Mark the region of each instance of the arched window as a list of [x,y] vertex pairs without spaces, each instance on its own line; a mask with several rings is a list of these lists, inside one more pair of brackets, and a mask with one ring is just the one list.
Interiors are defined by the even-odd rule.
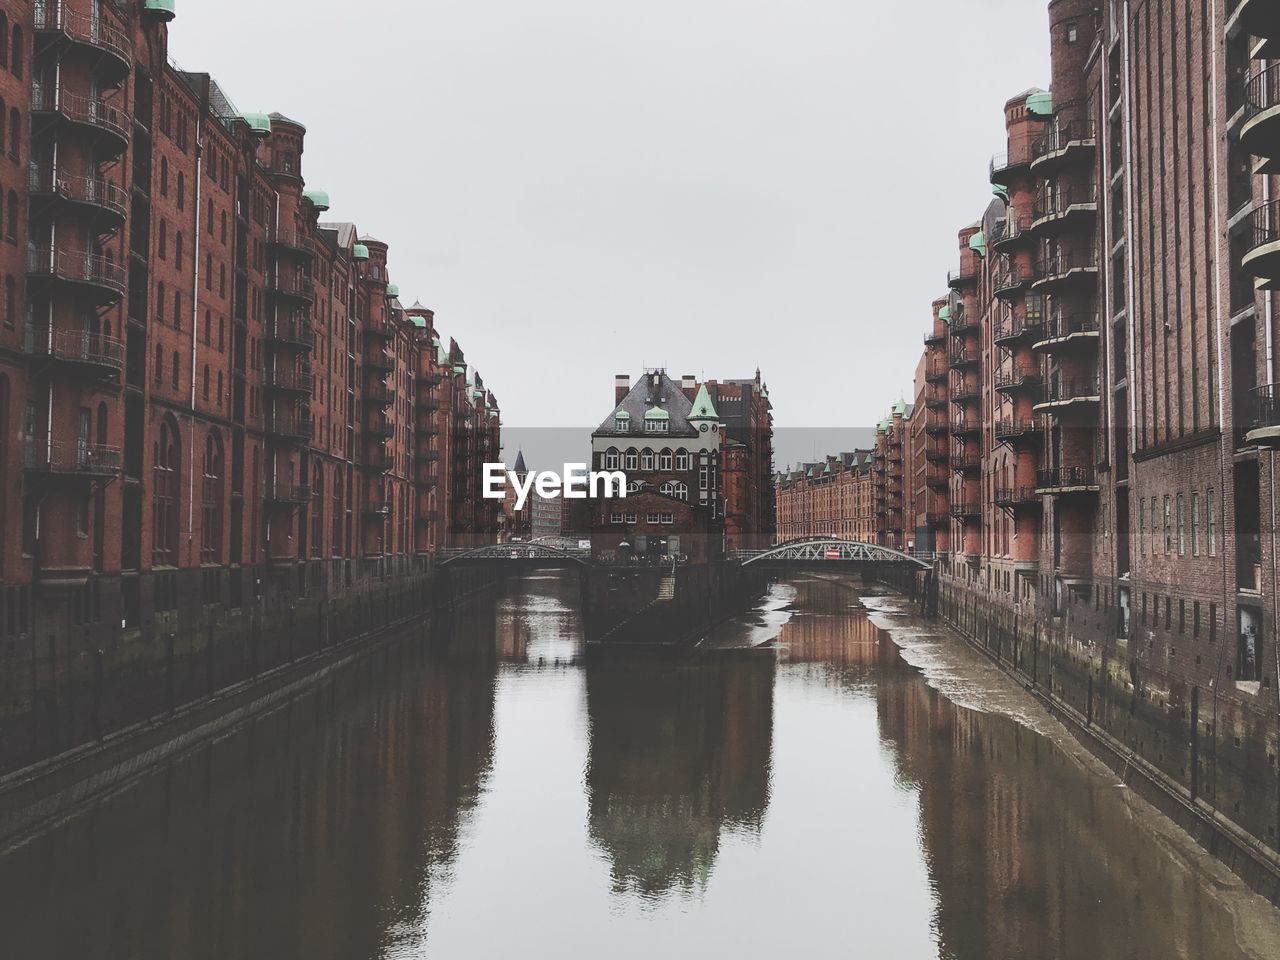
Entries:
[[183,268],[183,258],[184,248],[183,235],[181,231],[175,232],[175,267],[180,270]]
[[625,465],[623,469],[633,471],[638,468],[638,452],[634,448],[626,450],[625,459]]
[[687,485],[679,481],[667,481],[662,484],[660,488],[660,492],[665,495],[684,501],[688,501],[688,489]]
[[19,151],[19,146],[21,142],[21,115],[18,107],[15,106],[10,109],[9,116],[9,152],[16,157]]
[[171,383],[174,390],[178,390],[180,373],[180,357],[178,351],[173,351],[172,356]]
[[654,468],[654,452],[647,448],[641,452],[640,467],[641,471],[652,471]]
[[5,41],[9,36],[8,17],[4,11],[0,11],[0,65],[7,69],[9,64],[9,56],[8,45]]
[[[162,196],[167,196],[168,190],[168,162],[166,157],[162,157],[160,165],[160,192]],[[163,220],[162,222],[162,234],[163,232]]]
[[183,172],[179,171],[176,178],[177,190],[177,206],[180,211],[184,209],[185,203],[185,177]]
[[605,469],[615,470],[619,468],[620,462],[619,450],[610,447],[606,452],[604,458]]
[[9,275],[5,277],[4,288],[4,307],[3,322],[6,327],[13,328],[15,324],[16,306],[16,285],[13,276]]
[[678,471],[686,471],[691,469],[691,461],[689,452],[686,450],[678,450],[675,455],[675,469]]
[[162,259],[167,259],[167,221],[161,219],[159,224],[158,239],[158,256]]
[[206,310],[204,317],[204,332],[203,341],[205,345],[211,345],[212,341],[212,318],[210,310]]
[[671,471],[673,467],[673,455],[671,449],[663,449],[660,453],[658,459],[660,471]]
[[182,295],[181,290],[175,289],[173,295],[173,306],[172,325],[174,330],[180,330],[182,326]]
[[12,33],[12,48],[10,58],[10,67],[14,76],[21,80],[23,75],[24,53],[24,40],[22,28],[15,24]]
[[202,485],[202,519],[201,562],[205,564],[216,564],[222,561],[222,544],[223,458],[220,437],[216,430],[211,430],[206,439],[204,455]]
[[156,319],[159,324],[165,323],[165,310],[166,296],[164,284],[162,282],[157,285],[156,306]]
[[179,431],[172,419],[168,418],[161,422],[153,453],[153,566],[176,566],[178,557],[181,456]]
[[163,359],[162,346],[158,343],[155,348],[154,371],[154,380],[157,385],[161,384],[163,380]]
[[209,399],[210,381],[210,371],[209,366],[205,364],[202,370],[202,398],[207,401]]
[[17,192],[11,189],[8,193],[7,198],[8,208],[6,212],[6,239],[12,242],[16,243],[18,232],[18,220],[19,208]]

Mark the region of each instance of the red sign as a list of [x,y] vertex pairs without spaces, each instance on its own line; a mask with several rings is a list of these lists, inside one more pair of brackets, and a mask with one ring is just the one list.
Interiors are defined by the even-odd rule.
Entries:
[[824,559],[837,560],[841,558],[841,553],[840,548],[834,547],[827,547],[824,552]]

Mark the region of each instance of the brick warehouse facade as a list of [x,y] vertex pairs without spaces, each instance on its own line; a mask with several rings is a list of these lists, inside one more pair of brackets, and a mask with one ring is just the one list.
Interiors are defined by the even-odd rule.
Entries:
[[130,642],[137,631],[279,596],[332,596],[353,585],[402,573],[439,546],[490,541],[496,534],[498,503],[480,500],[480,462],[500,447],[498,405],[453,340],[444,345],[429,309],[403,306],[388,271],[388,246],[345,223],[323,222],[329,199],[302,179],[305,128],[284,115],[240,115],[209,75],[181,71],[166,59],[173,0],[6,0],[0,4],[0,94],[8,174],[0,175],[6,241],[0,247],[5,299],[0,335],[0,417],[9,438],[0,453],[0,712],[46,686],[55,703],[59,672],[86,649]]
[[[949,293],[935,301],[917,379],[917,502],[917,548],[940,551],[942,612],[1129,757],[1160,772],[1189,811],[1227,817],[1270,850],[1280,849],[1280,660],[1276,450],[1280,448],[1275,291],[1280,278],[1280,5],[1271,0],[1202,0],[1192,3],[1056,0],[1050,3],[1052,89],[1026,91],[1005,104],[1008,148],[989,164],[994,199],[977,222],[958,232],[959,266],[948,277]],[[780,519],[787,500],[790,477],[779,481]],[[892,542],[890,525],[876,527],[878,542]]]

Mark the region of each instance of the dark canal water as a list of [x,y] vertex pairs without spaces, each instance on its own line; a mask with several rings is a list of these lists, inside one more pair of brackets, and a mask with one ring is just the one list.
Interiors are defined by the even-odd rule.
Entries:
[[[460,631],[454,647],[496,649],[497,657],[433,657],[416,641],[377,654],[284,709],[207,746],[0,857],[0,956],[7,958],[485,958],[826,957],[1078,960],[1280,957],[1280,917],[1092,762],[1021,692],[959,643],[893,614],[894,598],[869,598],[865,610],[851,584],[808,577],[779,584],[756,615],[720,630],[709,644],[730,649],[683,666],[580,663],[580,627],[574,611],[576,583],[549,576],[525,580]],[[773,638],[776,654],[744,649]]]

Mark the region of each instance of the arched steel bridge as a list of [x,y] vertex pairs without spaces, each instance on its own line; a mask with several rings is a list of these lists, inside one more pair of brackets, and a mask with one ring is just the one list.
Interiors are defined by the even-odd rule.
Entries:
[[530,566],[589,566],[591,562],[591,550],[568,545],[558,538],[553,544],[552,538],[487,545],[476,548],[454,548],[440,551],[438,561],[440,565],[475,562],[520,562]]
[[785,565],[791,563],[813,564],[846,562],[911,564],[926,570],[932,569],[931,564],[918,556],[913,556],[885,546],[853,540],[834,538],[815,538],[788,542],[765,550],[738,550],[730,553],[730,558],[740,560],[744,566],[759,563]]

